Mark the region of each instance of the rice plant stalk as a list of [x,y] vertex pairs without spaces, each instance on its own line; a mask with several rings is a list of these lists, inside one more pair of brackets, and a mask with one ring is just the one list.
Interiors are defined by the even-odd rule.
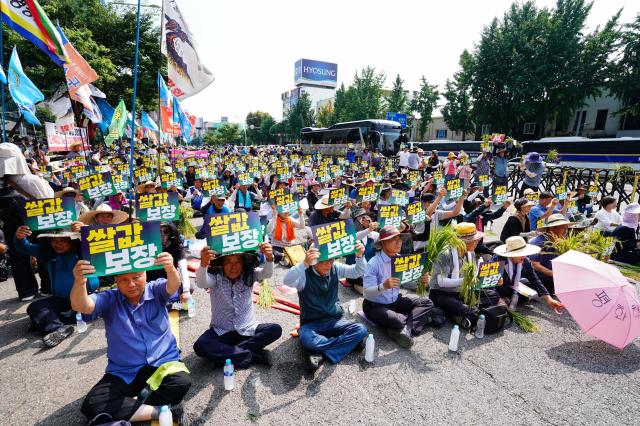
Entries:
[[257,303],[261,308],[271,308],[275,302],[275,298],[272,287],[269,285],[268,280],[262,280],[260,287],[259,295]]
[[520,327],[524,332],[531,333],[539,332],[540,330],[538,326],[530,319],[525,315],[519,312],[515,311],[509,310],[509,314],[510,314],[512,318],[514,323]]
[[[426,250],[423,254],[424,262],[424,274],[432,274],[433,265],[440,254],[448,250],[453,247],[460,251],[465,249],[465,243],[457,237],[456,233],[451,225],[431,230],[427,244]],[[419,279],[416,290],[417,294],[422,297],[426,295],[426,285]],[[424,226],[430,226],[427,222]]]
[[476,306],[479,302],[479,293],[476,288],[478,282],[477,273],[477,267],[475,262],[464,260],[460,270],[463,280],[462,284],[460,287],[459,293],[462,299],[467,306],[472,307]]
[[196,232],[195,228],[192,224],[190,220],[193,216],[193,208],[186,203],[182,203],[179,208],[179,212],[180,216],[177,222],[177,228],[179,232],[183,235],[185,239],[190,239],[194,237]]

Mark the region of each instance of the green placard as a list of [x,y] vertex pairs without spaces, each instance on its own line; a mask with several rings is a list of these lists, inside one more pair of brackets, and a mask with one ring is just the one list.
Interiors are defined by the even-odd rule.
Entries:
[[271,204],[275,205],[278,213],[289,213],[294,212],[298,210],[298,201],[299,201],[297,193],[291,193],[290,191],[280,188],[281,189],[270,191],[269,194],[269,199]]
[[409,223],[413,225],[415,224],[422,223],[426,221],[426,212],[421,201],[416,202],[412,203],[407,206],[407,216]]
[[403,218],[403,212],[401,206],[397,205],[383,205],[379,207],[378,220],[380,228],[381,228],[387,225],[391,225],[397,227],[401,225]]
[[226,186],[219,181],[219,179],[213,179],[207,180],[202,182],[202,189],[205,195],[211,197],[213,194],[219,197],[223,197],[227,194]]
[[409,198],[407,194],[407,191],[395,189],[393,189],[391,193],[391,196],[389,200],[390,204],[396,204],[402,206],[406,206],[409,202]]
[[348,189],[345,187],[334,189],[329,190],[329,197],[328,204],[334,206],[338,206],[346,204],[349,200],[349,196]]
[[507,187],[503,185],[499,186],[495,186],[494,189],[493,198],[493,202],[496,204],[501,204],[508,200],[508,198]]
[[404,256],[397,256],[392,259],[392,277],[400,279],[400,284],[405,284],[417,281],[422,275],[424,267],[424,263],[422,257],[422,252]]
[[254,212],[237,212],[237,213],[205,215],[203,224],[208,246],[218,254],[236,253],[257,250],[263,239],[262,227],[258,213]]
[[154,265],[155,259],[162,251],[162,247],[159,222],[140,222],[128,224],[84,226],[81,230],[81,251],[83,259],[88,260],[96,269],[96,273],[86,276],[99,276],[114,275],[163,268]]
[[556,187],[556,196],[558,200],[566,200],[567,198],[566,186],[564,185],[560,185]]
[[324,224],[311,227],[312,234],[316,248],[318,248],[320,255],[317,261],[322,261],[342,257],[356,252],[356,234],[355,227],[351,219],[341,221]]
[[34,231],[49,230],[63,228],[70,226],[73,221],[77,220],[77,215],[75,207],[75,201],[73,197],[63,197],[61,198],[54,198],[31,200],[24,200],[23,213],[24,223],[30,230]]
[[253,184],[254,183],[254,179],[253,178],[250,174],[246,173],[243,173],[238,176],[238,184],[241,186],[249,186]]
[[115,195],[117,191],[113,182],[111,174],[107,172],[90,175],[79,179],[78,180],[79,187],[83,194],[86,200],[94,200],[101,197],[106,197],[111,195]]
[[492,262],[487,262],[481,264],[478,270],[478,281],[476,285],[476,289],[486,288],[493,287],[497,286],[499,281],[501,277],[501,273],[503,266],[503,262],[497,261]]
[[378,199],[381,187],[381,185],[375,185],[371,186],[362,186],[356,189],[356,203],[360,203],[364,201],[374,202]]
[[136,215],[138,219],[144,222],[151,221],[173,221],[179,219],[179,207],[178,194],[175,192],[164,192],[166,193],[140,194],[136,194]]
[[446,181],[447,199],[456,199],[460,198],[463,194],[464,189],[462,183],[460,179],[453,179]]
[[525,195],[525,198],[529,201],[536,203],[539,201],[540,193],[538,192],[533,192]]
[[134,170],[134,177],[135,181],[139,184],[145,183],[147,181],[151,181],[155,179],[155,174],[149,169],[145,167],[141,167]]
[[170,173],[166,173],[160,174],[161,187],[165,189],[169,189],[172,185],[177,188],[182,188],[182,179],[175,171]]

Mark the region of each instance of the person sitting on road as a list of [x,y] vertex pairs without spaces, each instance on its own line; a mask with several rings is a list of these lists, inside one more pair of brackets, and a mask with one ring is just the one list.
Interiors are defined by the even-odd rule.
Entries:
[[226,359],[230,359],[236,368],[244,369],[255,363],[272,366],[271,353],[264,348],[281,337],[282,329],[278,324],[267,323],[261,324],[256,320],[253,303],[253,287],[255,282],[271,278],[273,274],[273,252],[270,243],[261,243],[260,250],[266,259],[262,268],[257,267],[259,263],[258,256],[250,252],[218,255],[208,247],[202,248],[200,266],[196,273],[196,283],[199,288],[209,289],[211,305],[211,318],[210,327],[198,338],[193,347],[196,354],[211,361],[217,366],[222,366]]
[[208,202],[201,206],[200,212],[204,215],[232,213],[231,209],[226,205],[226,200],[223,196],[219,196],[215,194],[212,194]]
[[201,207],[204,196],[204,192],[202,186],[202,178],[195,178],[193,186],[191,186],[186,190],[186,194],[184,198],[185,201],[190,201],[192,207],[194,211],[199,211]]
[[601,209],[596,213],[595,218],[597,222],[594,227],[601,230],[601,231],[610,232],[614,231],[622,222],[622,215],[616,210],[617,204],[616,198],[609,196],[605,196],[600,200]]
[[520,236],[521,233],[528,233],[531,231],[528,213],[535,204],[531,201],[523,198],[514,201],[515,213],[508,217],[506,222],[504,225],[500,235],[500,241],[506,242],[507,238],[514,236]]
[[[171,223],[161,223],[161,233],[162,251],[169,253],[173,257],[174,265],[178,270],[181,281],[180,287],[176,293],[171,295],[169,302],[171,303],[176,302],[187,303],[192,293],[184,245],[182,238],[177,228]],[[166,273],[164,269],[147,270],[147,281],[154,281],[159,278],[167,278]]]
[[640,249],[638,246],[637,232],[639,223],[640,211],[640,206],[637,202],[626,205],[622,218],[622,223],[610,234],[614,237],[621,243],[617,244],[611,257],[614,260],[635,265],[640,264]]
[[105,375],[89,392],[82,403],[81,411],[89,420],[104,415],[104,421],[118,421],[141,422],[159,418],[161,406],[170,405],[174,420],[181,424],[183,411],[180,404],[191,385],[189,371],[180,361],[180,352],[169,325],[168,313],[165,307],[168,298],[177,291],[180,285],[180,277],[170,254],[163,252],[156,257],[155,264],[163,267],[168,277],[148,282],[144,271],[126,273],[114,276],[118,288],[91,295],[87,292],[85,275],[95,273],[96,269],[87,260],[79,260],[73,270],[74,281],[70,296],[72,309],[83,314],[83,318],[88,321],[103,317],[107,344],[107,355],[108,361]]
[[[476,229],[475,224],[463,222],[455,226],[457,236],[465,243],[465,247],[462,251],[452,248],[440,254],[434,264],[429,284],[430,290],[429,296],[435,305],[440,308],[450,317],[463,328],[468,329],[473,325],[474,319],[473,314],[469,306],[464,303],[459,293],[463,280],[461,276],[461,269],[463,261],[476,262],[475,249],[484,234]],[[499,294],[494,290],[489,288],[480,290],[480,308],[494,306],[499,303]]]
[[531,256],[530,260],[540,279],[550,294],[555,294],[553,277],[552,264],[551,260],[558,256],[553,248],[550,244],[555,240],[566,236],[569,228],[573,223],[567,220],[563,215],[559,214],[553,214],[547,218],[544,229],[539,230],[543,232],[530,241],[530,243],[541,248],[540,252]]
[[523,162],[520,166],[520,170],[524,173],[523,183],[520,190],[520,195],[521,197],[525,195],[524,191],[527,189],[531,189],[534,191],[538,191],[541,184],[543,174],[544,174],[546,166],[540,154],[536,152],[529,152],[526,156]]
[[[79,246],[74,244],[74,240],[79,240],[79,234],[60,230],[39,235],[38,238],[46,238],[50,239],[48,243],[30,243],[27,238],[33,233],[28,226],[23,225],[16,230],[14,243],[16,250],[24,254],[37,258],[40,266],[45,267],[52,280],[51,284],[52,296],[34,301],[26,309],[31,321],[30,329],[44,334],[43,341],[47,347],[53,347],[59,344],[73,333],[74,328],[71,324],[75,323],[75,314],[72,310],[69,297],[73,281],[73,268],[80,257]],[[90,278],[89,282],[90,292],[98,288],[98,279]]]
[[307,195],[306,197],[308,202],[309,210],[309,214],[315,210],[315,205],[319,199],[319,195],[320,185],[315,179],[309,182],[307,189]]
[[[368,262],[365,274],[363,279],[364,293],[363,311],[369,320],[386,329],[390,337],[403,348],[410,348],[413,344],[413,337],[422,334],[425,328],[431,321],[431,313],[434,304],[428,297],[410,297],[400,294],[399,286],[400,279],[392,277],[392,258],[400,253],[403,243],[399,228],[391,225],[386,225],[380,231],[376,247],[381,250]],[[425,284],[428,283],[429,278],[426,273],[421,278]]]
[[566,205],[560,206],[559,200],[553,197],[553,194],[545,191],[540,193],[538,204],[530,209],[528,216],[531,230],[536,230],[538,226],[538,221],[542,219],[546,219],[553,214],[561,213],[565,213],[567,208]]
[[363,340],[368,334],[366,327],[359,323],[343,319],[343,311],[338,298],[339,280],[343,278],[355,278],[362,277],[365,271],[364,247],[361,242],[356,242],[356,262],[353,266],[335,263],[333,259],[318,262],[320,251],[312,246],[307,252],[304,261],[293,267],[283,277],[283,284],[297,289],[300,303],[300,328],[298,332],[304,354],[305,370],[312,373],[319,368],[325,356],[332,363],[337,363],[356,348],[364,349]]
[[296,238],[295,229],[305,229],[305,225],[304,216],[301,208],[298,209],[298,219],[294,219],[287,213],[278,213],[275,205],[271,205],[273,213],[270,221],[268,222],[266,230],[270,237],[271,242],[273,246],[274,256],[276,262],[285,262],[283,266],[287,266],[284,254],[284,248],[292,246]]
[[72,223],[71,230],[74,232],[80,232],[82,226],[120,224],[124,222],[128,219],[128,215],[125,212],[112,209],[109,204],[103,203],[94,210],[88,211],[79,216],[78,221]]
[[[540,247],[531,244],[527,244],[523,238],[519,236],[513,236],[508,238],[505,244],[499,246],[494,249],[495,256],[490,261],[497,261],[501,258],[506,258],[506,263],[502,275],[503,283],[496,288],[501,297],[509,303],[519,284],[523,284],[535,290],[540,298],[546,302],[549,307],[557,312],[564,307],[561,303],[552,298],[546,288],[540,280],[528,257],[540,252]],[[524,296],[519,296],[518,303],[528,302],[528,298]]]
[[339,220],[351,218],[351,210],[352,204],[349,200],[345,203],[345,207],[343,211],[334,210],[334,206],[329,204],[329,196],[324,196],[318,200],[314,206],[314,211],[310,214],[309,223],[310,226],[315,226],[339,221]]
[[229,197],[229,205],[234,206],[234,211],[238,211],[238,209],[243,209],[248,212],[254,210],[254,206],[257,206],[263,199],[261,192],[257,188],[255,183],[249,186],[236,184],[234,190]]

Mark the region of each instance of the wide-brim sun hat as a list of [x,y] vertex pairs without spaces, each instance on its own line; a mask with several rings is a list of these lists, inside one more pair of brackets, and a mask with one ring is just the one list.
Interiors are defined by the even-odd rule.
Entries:
[[329,203],[329,198],[328,196],[324,196],[318,200],[314,205],[314,209],[318,210],[322,210],[327,209],[333,207],[333,205]]
[[518,257],[529,256],[540,252],[541,248],[535,245],[527,244],[523,237],[517,236],[513,236],[508,238],[503,245],[497,246],[494,250],[494,254],[503,257]]
[[630,214],[640,214],[640,204],[636,202],[632,203],[631,203],[626,206],[623,213]]
[[259,258],[255,253],[249,252],[240,252],[236,253],[229,253],[218,255],[211,261],[211,266],[216,267],[222,267],[222,262],[225,257],[232,256],[242,256],[243,266],[253,268],[257,267],[260,263]]
[[81,191],[77,190],[74,188],[70,187],[66,187],[61,191],[55,192],[54,195],[55,198],[60,198],[64,196],[65,194],[72,193],[76,194],[81,194]]
[[530,152],[532,153],[527,154],[525,158],[525,162],[534,163],[541,163],[543,162],[541,157],[539,153],[535,152]]
[[572,222],[568,220],[561,214],[560,213],[556,213],[549,216],[545,222],[544,227],[544,228],[548,229],[548,228],[560,226],[564,225],[568,225],[570,226],[575,224],[575,222]]
[[484,237],[484,233],[477,230],[475,224],[467,222],[462,222],[455,225],[455,230],[458,237],[464,241],[471,241],[478,240]]
[[122,211],[118,210],[114,210],[107,204],[105,203],[98,206],[95,210],[91,210],[83,214],[77,219],[81,222],[88,225],[95,225],[95,216],[102,213],[109,213],[113,214],[112,224],[118,224],[123,222],[127,220],[128,214]]
[[80,233],[65,230],[57,229],[59,230],[55,230],[45,233],[41,234],[36,238],[68,238],[72,240],[75,240],[80,239]]
[[379,236],[377,240],[374,245],[379,250],[382,246],[382,242],[392,239],[399,235],[402,236],[400,230],[396,227],[392,225],[385,225],[379,232]]
[[27,175],[32,174],[22,152],[18,146],[12,143],[7,142],[0,144],[0,176],[9,175]]
[[156,188],[156,183],[152,181],[146,181],[145,183],[137,185],[137,190],[138,192],[142,192],[147,186],[151,186],[155,188]]

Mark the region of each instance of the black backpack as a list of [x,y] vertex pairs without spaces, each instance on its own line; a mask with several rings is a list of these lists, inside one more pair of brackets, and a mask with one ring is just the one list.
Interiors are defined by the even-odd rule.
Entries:
[[494,334],[500,332],[506,325],[508,320],[510,323],[512,320],[508,313],[508,309],[506,305],[502,304],[499,304],[473,311],[473,327],[475,330],[475,326],[480,315],[485,315],[485,334]]

